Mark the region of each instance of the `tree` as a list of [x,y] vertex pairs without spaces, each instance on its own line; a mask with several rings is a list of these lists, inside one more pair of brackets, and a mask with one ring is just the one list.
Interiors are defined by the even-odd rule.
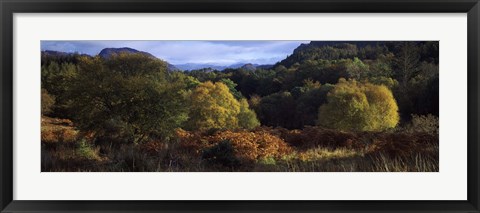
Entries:
[[220,82],[214,83],[207,81],[197,86],[192,92],[190,99],[190,109],[188,122],[186,127],[189,129],[207,130],[213,128],[228,128],[230,129],[237,128],[239,124],[238,115],[240,112],[240,104],[230,92],[229,88],[225,84]]
[[236,88],[237,84],[231,80],[226,78],[222,79],[221,78],[220,82],[224,83],[229,89],[233,96],[238,100],[242,99],[243,97],[243,96]]
[[[307,125],[315,125],[315,121],[317,120],[318,116],[318,110],[321,105],[326,103],[327,99],[327,95],[329,91],[333,89],[334,85],[329,84],[325,84],[320,86],[309,89],[301,96],[296,100],[297,105],[296,110],[295,120],[296,128],[301,128]],[[308,86],[307,82],[305,86]]]
[[74,121],[81,130],[94,132],[97,138],[139,143],[144,141],[150,137],[155,137],[163,139],[168,138],[175,128],[179,127],[187,119],[186,102],[186,83],[176,76],[170,74],[166,71],[167,67],[166,62],[140,54],[130,54],[113,55],[107,59],[99,57],[90,58],[84,57],[79,60],[79,72],[72,87],[70,95],[72,99],[71,108],[75,112]]
[[369,69],[368,65],[364,64],[359,58],[355,57],[353,61],[348,61],[351,62],[347,64],[347,72],[351,78],[353,78],[359,80],[366,77],[367,73],[368,73]]
[[262,98],[260,103],[256,110],[258,116],[262,124],[268,126],[279,126],[287,128],[295,128],[294,119],[295,121],[295,113],[296,105],[295,100],[290,92],[279,92],[266,96]]
[[241,128],[250,129],[260,126],[260,122],[258,120],[255,112],[249,108],[249,105],[246,99],[241,99],[240,102],[240,111],[238,115],[238,119],[239,125]]
[[340,79],[333,90],[330,91],[327,97],[327,103],[321,106],[319,110],[318,121],[319,125],[331,128],[350,131],[379,131],[395,127],[399,123],[398,107],[391,91],[386,86],[380,85],[375,85],[368,83],[361,83],[354,80],[350,80]]
[[409,80],[417,74],[418,70],[419,62],[420,58],[419,47],[415,42],[406,41],[401,44],[399,53],[396,58],[395,64],[397,69],[396,72],[397,78],[403,88],[406,88]]
[[70,94],[70,89],[78,72],[75,64],[65,62],[63,63],[58,63],[52,60],[49,64],[45,63],[41,68],[41,80],[42,88],[46,89],[51,96],[52,94],[55,98],[55,106],[51,113],[54,117],[70,118],[73,113],[68,110],[71,99]]
[[52,112],[52,108],[55,103],[55,97],[49,94],[47,90],[42,88],[41,91],[41,114],[44,115]]

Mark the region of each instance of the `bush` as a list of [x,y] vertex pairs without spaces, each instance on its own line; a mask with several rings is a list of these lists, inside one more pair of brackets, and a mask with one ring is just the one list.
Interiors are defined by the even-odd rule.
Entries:
[[41,132],[41,141],[44,143],[68,143],[76,141],[80,132],[73,127],[72,126],[71,121],[67,119],[58,119],[46,117],[42,117]]
[[438,134],[439,130],[439,118],[433,115],[429,114],[427,115],[412,115],[412,119],[410,124],[406,129],[407,132],[420,132],[434,134]]
[[218,165],[231,168],[238,168],[240,165],[240,160],[236,158],[232,144],[229,140],[225,140],[218,143],[218,144],[203,151],[202,158],[202,159],[206,160],[209,164]]
[[226,130],[228,131],[221,132],[215,135],[208,138],[211,143],[216,144],[224,140],[230,140],[235,152],[235,156],[244,164],[252,163],[262,158],[266,158],[270,157],[279,158],[283,155],[291,152],[291,148],[279,137],[271,134],[267,131],[263,130],[259,130],[251,132],[245,131],[239,131],[235,132]]
[[84,139],[79,140],[76,145],[75,153],[78,157],[91,160],[98,160],[99,158],[98,154],[99,150],[98,148],[94,148]]
[[234,156],[243,165],[251,164],[262,158],[279,158],[283,155],[291,152],[292,150],[282,139],[275,135],[268,132],[268,130],[263,130],[259,129],[251,132],[245,130],[231,131],[232,130],[219,131],[211,135],[198,131],[194,132],[190,132],[182,130],[177,130],[177,135],[178,145],[175,151],[175,155],[203,156],[204,151],[216,146],[221,143],[226,143],[223,141],[229,141],[232,147]]
[[361,141],[358,135],[354,133],[335,131],[336,130],[325,129],[318,127],[307,127],[303,130],[296,130],[288,131],[284,136],[286,142],[303,150],[319,147],[326,147],[335,148],[342,147],[360,149],[366,146]]

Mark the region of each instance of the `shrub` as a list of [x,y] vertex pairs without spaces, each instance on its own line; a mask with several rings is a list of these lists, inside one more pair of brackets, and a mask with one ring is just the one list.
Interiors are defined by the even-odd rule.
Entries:
[[240,160],[236,157],[234,153],[234,149],[231,142],[229,140],[225,140],[203,151],[202,158],[202,159],[206,160],[209,164],[220,165],[225,167],[234,168],[238,168],[240,165]]
[[286,142],[303,150],[319,147],[328,147],[333,148],[342,147],[360,149],[366,146],[361,141],[357,134],[348,132],[343,132],[317,127],[307,127],[303,130],[294,130],[290,131],[284,136]]
[[194,132],[190,132],[182,130],[177,130],[177,146],[175,150],[175,155],[180,155],[199,156],[203,155],[204,151],[216,146],[224,141],[229,141],[232,147],[234,156],[243,165],[253,163],[262,158],[279,158],[283,155],[291,152],[292,150],[282,139],[275,135],[270,133],[266,130],[259,129],[251,132],[244,130],[233,131],[229,130],[219,131],[211,135],[198,131]]
[[99,151],[98,148],[94,148],[84,139],[79,140],[76,145],[75,153],[78,157],[91,160],[95,160],[99,159],[98,152]]
[[79,131],[72,127],[71,121],[66,119],[57,119],[46,117],[42,117],[41,132],[41,141],[44,143],[61,143],[66,142],[68,143],[76,141],[79,135]]
[[372,139],[372,143],[367,147],[366,154],[372,154],[385,153],[392,157],[406,157],[412,155],[412,153],[421,153],[425,155],[430,155],[438,157],[438,144],[439,140],[438,135],[434,135],[420,132],[414,133],[381,133],[375,134]]
[[234,149],[235,156],[242,162],[246,164],[255,162],[256,160],[269,157],[280,158],[284,154],[291,152],[291,148],[279,137],[271,134],[268,131],[260,130],[252,132],[243,131],[239,131],[235,132],[226,130],[228,131],[221,132],[215,135],[208,138],[208,140],[215,144],[225,140],[230,140]]
[[433,134],[438,134],[439,130],[439,118],[433,115],[429,114],[427,115],[412,115],[412,119],[410,124],[406,129],[407,132],[421,132]]

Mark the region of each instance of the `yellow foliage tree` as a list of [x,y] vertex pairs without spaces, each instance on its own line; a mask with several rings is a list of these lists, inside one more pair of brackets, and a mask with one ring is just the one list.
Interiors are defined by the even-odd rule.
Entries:
[[230,129],[239,127],[238,115],[240,112],[240,104],[230,92],[228,87],[223,83],[219,82],[215,83],[208,81],[197,86],[192,92],[190,100],[190,110],[187,128],[192,129],[207,130],[213,128],[226,128]]
[[239,126],[246,129],[252,129],[256,127],[260,126],[260,122],[258,120],[255,112],[249,108],[249,105],[247,100],[246,99],[242,99],[239,101],[240,105],[240,112],[238,115]]
[[333,90],[328,93],[327,100],[327,104],[322,105],[319,110],[319,115],[317,123],[322,126],[336,129],[352,131],[381,131],[386,129],[393,128],[397,125],[399,121],[398,106],[390,90],[385,85],[376,85],[368,83],[361,83],[354,80],[350,80],[340,79]]

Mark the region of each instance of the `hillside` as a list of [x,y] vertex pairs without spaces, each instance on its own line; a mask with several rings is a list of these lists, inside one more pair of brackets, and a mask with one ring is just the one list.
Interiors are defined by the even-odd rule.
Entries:
[[[41,67],[42,172],[78,171],[121,172],[408,172],[439,172],[439,41],[394,41],[390,42],[346,41],[314,41],[302,45],[295,43],[287,48],[292,54],[273,66],[249,63],[233,64],[224,69],[203,68],[188,71],[166,72],[166,62],[148,53],[129,48],[105,48],[98,55],[85,57],[79,54],[43,51]],[[207,61],[225,62],[220,56],[237,53],[239,48],[244,50],[243,58],[255,58],[260,55],[274,56],[278,52],[266,54],[262,45],[250,42],[247,47],[241,42],[229,43],[222,40],[222,45],[237,47],[221,50]],[[205,48],[200,47],[188,55],[184,54],[192,45],[179,47],[169,44],[172,61],[204,61]],[[272,46],[282,45],[282,42],[269,41]]]

